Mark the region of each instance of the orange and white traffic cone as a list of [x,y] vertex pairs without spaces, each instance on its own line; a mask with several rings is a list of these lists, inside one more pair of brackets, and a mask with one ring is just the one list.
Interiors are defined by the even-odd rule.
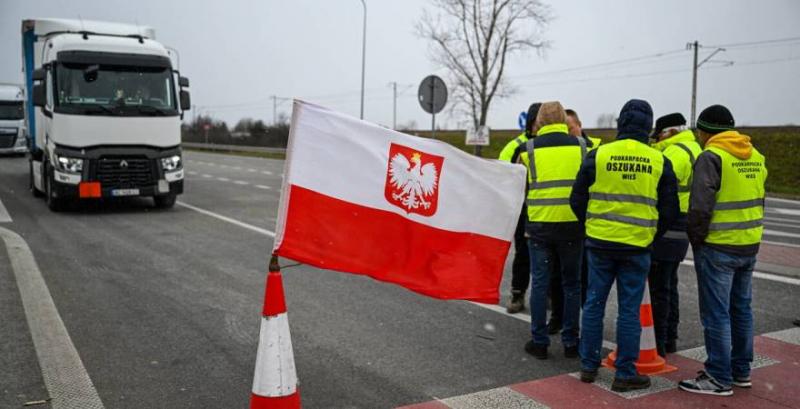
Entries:
[[[638,373],[642,374],[653,375],[666,373],[676,371],[678,367],[672,366],[667,364],[665,359],[657,353],[653,316],[648,283],[646,281],[645,286],[643,299],[640,308],[640,320],[642,328],[640,339],[640,350],[638,358],[635,364]],[[612,351],[603,362],[603,366],[613,369],[617,355],[616,351]]]
[[250,409],[301,409],[301,403],[292,347],[281,275],[277,258],[274,254],[270,262],[269,271],[266,281],[265,299],[260,329],[259,346],[256,359],[255,371],[250,404]]

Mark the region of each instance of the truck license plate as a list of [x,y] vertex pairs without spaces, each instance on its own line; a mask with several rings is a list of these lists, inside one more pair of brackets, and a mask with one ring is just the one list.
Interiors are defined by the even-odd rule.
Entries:
[[115,189],[111,191],[112,196],[118,197],[123,196],[138,196],[140,192],[139,189]]

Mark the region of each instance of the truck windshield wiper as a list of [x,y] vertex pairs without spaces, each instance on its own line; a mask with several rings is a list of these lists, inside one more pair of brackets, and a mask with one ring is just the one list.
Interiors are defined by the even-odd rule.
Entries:
[[137,107],[141,113],[147,113],[155,115],[165,116],[168,115],[168,111],[165,110],[160,108],[148,105],[141,105]]
[[88,114],[109,113],[108,114],[114,115],[116,114],[114,110],[104,105],[92,105],[85,108],[85,113]]

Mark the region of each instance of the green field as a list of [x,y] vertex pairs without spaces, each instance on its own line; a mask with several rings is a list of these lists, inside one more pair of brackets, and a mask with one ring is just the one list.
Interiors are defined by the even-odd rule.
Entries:
[[[742,127],[739,131],[752,137],[752,141],[756,148],[765,156],[769,174],[766,185],[767,192],[774,196],[780,196],[794,198],[800,198],[800,167],[795,160],[800,158],[800,127]],[[483,148],[482,157],[496,158],[505,144],[521,132],[517,130],[496,130],[491,133],[491,145]],[[436,138],[471,153],[474,147],[464,145],[465,136],[463,131],[437,131]],[[613,140],[616,134],[614,129],[586,129],[589,135],[601,138],[605,141]],[[424,137],[429,137],[430,131],[413,131],[412,134]]]

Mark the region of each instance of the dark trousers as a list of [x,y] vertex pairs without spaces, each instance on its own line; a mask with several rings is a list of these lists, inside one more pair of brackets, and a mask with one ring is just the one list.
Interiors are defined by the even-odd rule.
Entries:
[[527,220],[527,208],[523,207],[522,211],[519,218],[514,235],[515,254],[512,263],[512,276],[511,289],[512,293],[525,293],[529,285],[530,279],[530,261],[529,250],[525,233],[525,228]]
[[[557,260],[552,266],[549,294],[551,302],[551,315],[550,319],[560,323],[562,319],[564,293],[561,281],[561,270]],[[586,299],[586,293],[588,286],[588,264],[586,260],[586,252],[584,248],[581,257],[582,259],[580,276],[581,284],[581,307]]]
[[649,276],[650,293],[652,306],[656,343],[659,354],[664,355],[664,348],[666,343],[675,342],[678,336],[677,331],[679,320],[678,268],[681,262],[675,261],[662,261],[652,260]]
[[580,240],[574,241],[555,241],[545,242],[533,240],[529,240],[532,279],[530,303],[531,307],[531,327],[533,342],[542,345],[549,345],[549,338],[546,320],[547,291],[549,287],[549,282],[553,281],[552,273],[554,264],[558,259],[559,271],[559,279],[562,283],[565,295],[565,302],[561,312],[563,318],[562,344],[566,347],[576,346],[578,342],[578,333],[580,309],[580,266],[583,244]]

